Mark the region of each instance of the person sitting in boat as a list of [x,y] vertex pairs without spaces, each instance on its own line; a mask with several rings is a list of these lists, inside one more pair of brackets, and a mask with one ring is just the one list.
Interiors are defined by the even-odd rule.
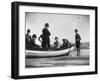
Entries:
[[30,48],[39,48],[39,47],[35,42],[36,38],[37,38],[36,34],[33,34],[31,39],[30,42],[31,45]]
[[69,42],[66,38],[65,41],[67,43],[67,47],[70,47],[71,46],[71,42]]
[[58,37],[55,37],[54,48],[59,48],[59,44]]
[[44,27],[42,31],[43,35],[43,48],[50,48],[50,35],[51,35],[48,29],[49,28],[49,24],[47,23],[45,23],[45,29]]
[[30,39],[31,41],[30,29],[29,30],[28,28],[27,33],[25,37],[26,41],[25,39],[26,46],[26,49],[30,47]]
[[70,47],[69,41],[66,39],[62,39],[63,43],[61,47],[62,48],[66,48]]

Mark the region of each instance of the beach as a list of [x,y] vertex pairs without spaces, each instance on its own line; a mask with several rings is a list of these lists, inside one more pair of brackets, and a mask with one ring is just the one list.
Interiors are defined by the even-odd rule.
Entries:
[[89,65],[89,49],[81,49],[81,52],[79,56],[77,56],[77,52],[74,50],[70,52],[68,56],[67,55],[58,57],[46,58],[25,58],[25,67],[28,68],[34,68],[49,67],[58,67],[73,66],[78,66]]

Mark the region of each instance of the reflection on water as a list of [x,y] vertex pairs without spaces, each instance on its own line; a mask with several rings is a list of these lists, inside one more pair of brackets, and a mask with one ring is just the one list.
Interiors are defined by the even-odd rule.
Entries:
[[81,52],[80,56],[78,56],[76,55],[76,51],[74,51],[70,52],[69,56],[54,57],[50,58],[26,58],[25,60],[25,64],[26,68],[32,68],[47,67],[51,67],[64,66],[68,66],[83,65],[89,65],[89,49],[82,49]]

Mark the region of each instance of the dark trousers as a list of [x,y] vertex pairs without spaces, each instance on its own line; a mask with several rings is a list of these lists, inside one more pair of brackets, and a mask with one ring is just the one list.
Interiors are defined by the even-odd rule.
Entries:
[[77,41],[76,43],[77,55],[81,54],[80,53],[80,41]]

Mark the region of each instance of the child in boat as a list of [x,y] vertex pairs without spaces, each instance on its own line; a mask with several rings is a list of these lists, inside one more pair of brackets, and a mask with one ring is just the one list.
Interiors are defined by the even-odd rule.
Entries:
[[30,39],[31,41],[30,29],[29,30],[28,28],[27,33],[25,37],[25,42],[26,40],[25,44],[26,42],[26,49],[30,47]]
[[62,48],[66,48],[70,47],[69,41],[66,39],[62,39],[63,43],[61,47]]
[[59,48],[59,44],[58,37],[55,37],[54,48]]
[[65,41],[67,43],[67,47],[70,47],[71,46],[71,42],[69,42],[66,38]]
[[39,47],[35,42],[36,38],[37,38],[36,34],[33,34],[30,42],[31,46],[31,48],[39,48]]

